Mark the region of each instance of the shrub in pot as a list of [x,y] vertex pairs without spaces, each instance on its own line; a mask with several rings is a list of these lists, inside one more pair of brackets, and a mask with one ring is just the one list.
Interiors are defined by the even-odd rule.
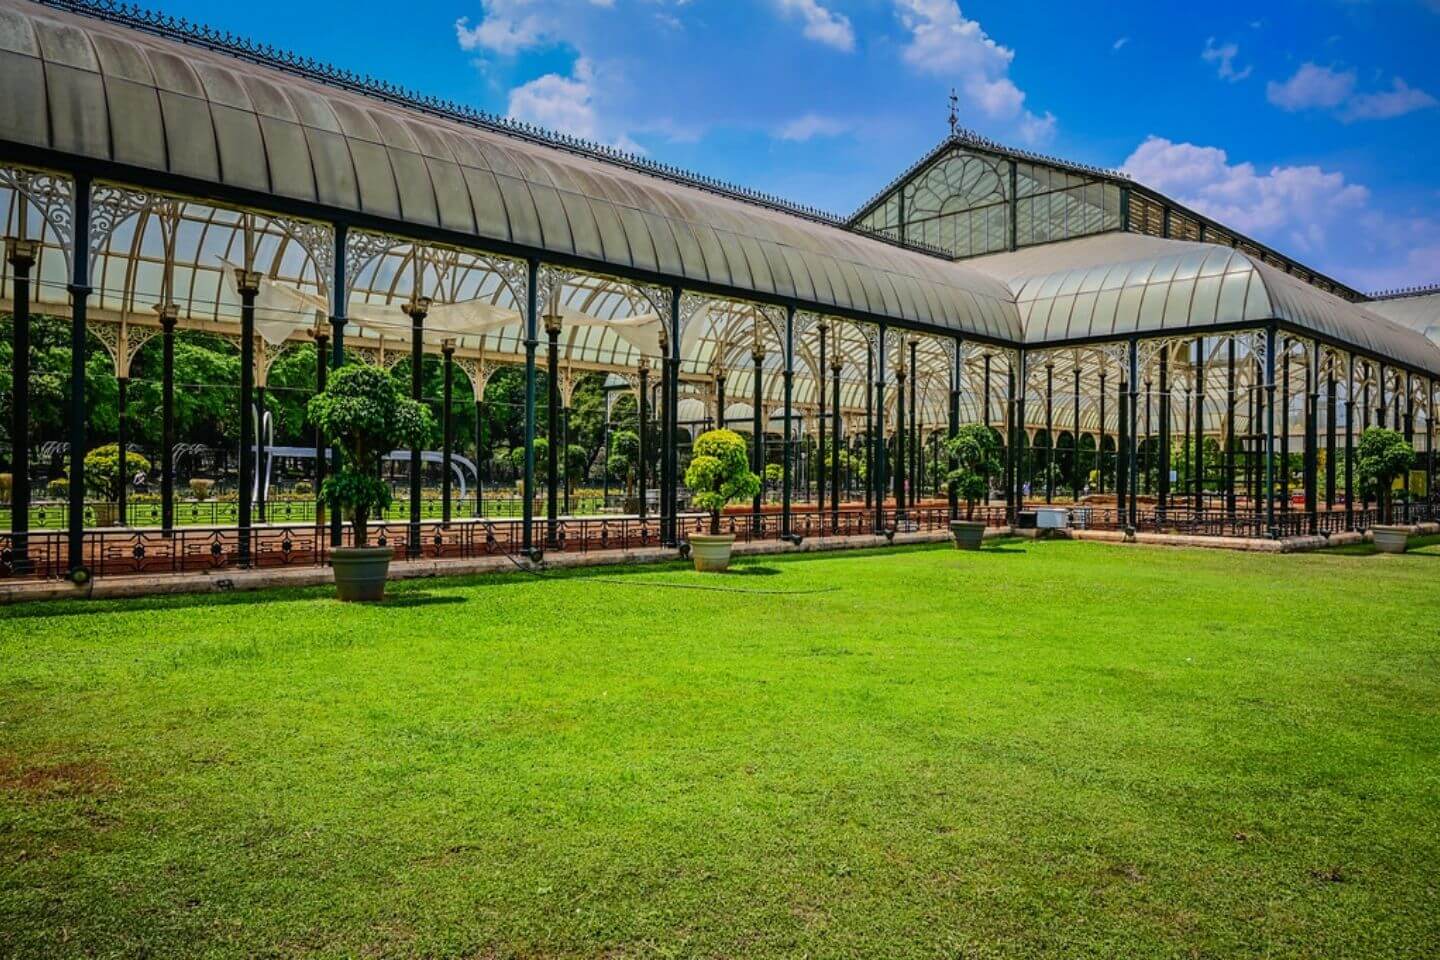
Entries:
[[296,497],[305,498],[310,498],[313,494],[313,488],[310,482],[302,480],[296,482],[293,487],[293,493]]
[[760,478],[749,469],[747,444],[739,434],[727,429],[717,429],[701,434],[694,442],[692,459],[685,473],[685,484],[691,492],[693,505],[710,513],[709,534],[692,534],[689,540],[696,571],[717,572],[727,570],[735,535],[720,533],[720,513],[731,502],[752,500],[760,490]]
[[340,452],[340,466],[322,485],[321,496],[332,509],[342,510],[353,524],[353,547],[333,549],[331,559],[341,600],[382,600],[391,551],[388,547],[370,548],[367,527],[371,516],[382,514],[391,501],[390,488],[380,477],[383,456],[393,449],[424,445],[434,433],[434,420],[427,407],[400,395],[388,373],[367,365],[353,363],[334,372],[324,392],[312,398],[307,407],[308,417]]
[[1378,505],[1381,523],[1371,527],[1377,549],[1391,553],[1405,553],[1409,532],[1409,527],[1391,525],[1394,521],[1394,504],[1393,487],[1396,480],[1404,475],[1413,467],[1416,457],[1412,447],[1399,432],[1374,426],[1363,433],[1357,447],[1357,471],[1360,477],[1362,489],[1367,497],[1375,497]]
[[6,472],[0,472],[0,504],[9,503],[13,489],[13,474]]
[[86,485],[101,499],[94,507],[96,525],[104,527],[113,526],[118,522],[118,503],[121,489],[135,472],[148,472],[151,466],[147,459],[135,452],[127,452],[125,459],[125,470],[122,475],[120,464],[120,452],[118,444],[106,444],[88,451],[84,459],[84,473]]
[[190,478],[188,485],[192,499],[199,501],[208,499],[212,492],[215,484],[215,480],[202,478]]
[[946,440],[946,450],[957,466],[947,474],[947,479],[954,486],[957,497],[965,504],[965,520],[951,521],[951,529],[957,549],[980,549],[986,523],[973,519],[975,505],[987,495],[991,478],[1001,471],[999,441],[990,427],[978,423],[961,426],[955,436]]
[[58,477],[48,481],[46,488],[49,497],[54,500],[63,501],[68,498],[69,484],[68,478],[64,477]]

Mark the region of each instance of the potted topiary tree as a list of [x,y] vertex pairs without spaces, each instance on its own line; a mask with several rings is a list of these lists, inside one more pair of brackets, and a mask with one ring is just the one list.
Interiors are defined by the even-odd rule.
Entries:
[[331,509],[348,512],[354,532],[352,547],[333,549],[331,558],[340,600],[382,600],[392,550],[388,547],[370,548],[368,541],[368,521],[391,504],[391,491],[380,475],[383,456],[393,449],[424,445],[434,432],[434,420],[426,406],[401,396],[390,378],[383,370],[360,363],[342,367],[332,375],[324,392],[312,398],[307,406],[309,418],[340,451],[340,468],[325,480],[320,494]]
[[708,535],[692,534],[689,540],[696,570],[703,572],[721,572],[728,568],[734,539],[734,534],[720,534],[720,512],[731,502],[753,499],[760,489],[760,478],[749,469],[747,444],[741,436],[729,429],[717,429],[701,434],[694,442],[692,459],[686,471],[685,482],[692,494],[692,503],[710,514],[710,531]]
[[[96,525],[102,527],[115,526],[118,521],[118,504],[121,489],[130,478],[121,474],[118,444],[106,444],[89,451],[84,458],[84,472],[86,484],[102,499],[94,507]],[[133,452],[126,452],[126,471],[148,472],[150,464],[147,459]]]
[[965,503],[965,519],[952,521],[950,525],[957,549],[979,550],[982,542],[986,523],[973,520],[974,507],[988,492],[990,479],[1001,470],[998,439],[990,428],[983,424],[973,423],[961,427],[953,438],[946,439],[946,451],[957,466],[947,474],[947,479],[955,485],[957,497]]
[[1376,547],[1384,553],[1405,553],[1410,527],[1392,525],[1394,520],[1393,486],[1395,481],[1411,469],[1415,461],[1415,453],[1411,445],[1396,431],[1373,426],[1363,433],[1358,444],[1356,465],[1365,494],[1376,498],[1382,523],[1373,525],[1371,529]]

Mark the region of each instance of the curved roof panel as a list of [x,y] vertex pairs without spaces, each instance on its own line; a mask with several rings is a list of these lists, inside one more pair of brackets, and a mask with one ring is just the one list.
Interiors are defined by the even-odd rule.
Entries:
[[977,271],[872,240],[836,227],[495,131],[439,117],[165,37],[19,0],[0,0],[0,74],[7,94],[0,101],[0,140],[320,205],[474,237],[607,266],[723,288],[735,295],[794,300],[811,309],[846,311],[1002,340],[1019,337],[1018,315],[1005,287]]
[[966,262],[1006,284],[1015,296],[1026,343],[1162,334],[1196,328],[1281,320],[1325,338],[1440,374],[1440,348],[1421,334],[1368,308],[1375,304],[1353,304],[1234,249],[1212,244],[1162,239],[1131,233],[1112,233],[972,259]]

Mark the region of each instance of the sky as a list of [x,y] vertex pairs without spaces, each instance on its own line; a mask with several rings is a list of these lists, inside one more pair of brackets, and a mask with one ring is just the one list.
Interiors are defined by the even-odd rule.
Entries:
[[848,216],[945,137],[950,91],[957,95],[961,125],[1009,145],[1120,171],[1359,289],[1369,291],[1440,282],[1440,0],[1296,0],[1292,2],[1176,4],[1122,0],[1100,4],[964,0],[351,0],[346,2],[261,0],[224,6],[193,0],[148,0],[158,8],[428,93],[631,150],[652,158]]

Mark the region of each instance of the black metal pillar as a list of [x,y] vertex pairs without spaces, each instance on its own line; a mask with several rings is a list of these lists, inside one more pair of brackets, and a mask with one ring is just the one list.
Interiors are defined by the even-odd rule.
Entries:
[[85,487],[84,464],[86,433],[87,396],[85,374],[87,339],[87,315],[89,294],[91,184],[88,175],[76,176],[74,183],[75,197],[71,283],[67,286],[71,301],[70,349],[70,402],[68,414],[69,474],[67,532],[67,568],[72,578],[81,579],[85,576],[84,551],[84,507]]
[[1326,380],[1326,482],[1325,501],[1327,512],[1333,510],[1335,504],[1337,460],[1336,442],[1338,394],[1333,361],[1327,369]]
[[1158,447],[1157,488],[1157,512],[1161,517],[1166,514],[1170,506],[1171,485],[1170,480],[1171,458],[1171,385],[1169,379],[1169,344],[1162,344],[1159,350],[1159,396],[1158,401],[1159,415]]
[[1286,338],[1283,349],[1281,373],[1280,426],[1280,457],[1281,511],[1287,514],[1290,509],[1290,480],[1289,457],[1290,452],[1291,402],[1292,398],[1290,378],[1292,339]]
[[1116,522],[1118,526],[1125,527],[1128,521],[1128,476],[1129,426],[1127,370],[1122,370],[1117,386],[1117,434],[1115,476],[1116,508]]
[[819,358],[817,373],[819,381],[818,386],[818,464],[815,469],[817,489],[817,509],[816,513],[817,529],[823,530],[824,526],[823,518],[827,497],[826,487],[827,479],[827,439],[827,392],[826,387],[828,324],[822,321],[818,324]]
[[130,438],[128,404],[128,376],[117,376],[117,448],[118,458],[117,511],[117,526],[128,526],[128,489],[130,482],[128,459],[128,446]]
[[1045,463],[1045,495],[1047,504],[1053,503],[1054,491],[1054,468],[1055,438],[1053,424],[1054,376],[1053,363],[1047,361],[1046,368],[1046,422],[1047,444]]
[[1081,391],[1080,387],[1081,369],[1077,361],[1073,371],[1073,389],[1072,393],[1073,409],[1072,448],[1070,479],[1072,502],[1078,504],[1080,500],[1082,468],[1080,461],[1081,413]]
[[[558,549],[558,495],[560,446],[562,441],[559,428],[559,388],[558,339],[561,327],[557,304],[552,302],[544,320],[547,343],[547,401],[546,520],[545,549]],[[551,295],[552,301],[558,292],[552,290]],[[662,507],[662,529],[664,512]],[[662,452],[664,447],[662,434]]]
[[795,308],[791,306],[786,308],[783,351],[783,399],[781,499],[782,503],[781,534],[786,540],[793,536],[792,489],[793,431],[792,427],[793,405],[793,370],[794,346]]
[[[954,356],[950,374],[950,385],[948,419],[948,438],[952,441],[957,437],[959,428],[961,387],[964,359],[964,342],[957,339],[954,346]],[[952,481],[947,484],[949,520],[954,521],[959,518],[959,500],[956,484]],[[947,471],[955,471],[957,464],[954,456],[947,456]]]
[[905,487],[907,468],[907,435],[905,413],[906,384],[907,372],[905,365],[903,343],[900,348],[900,356],[896,369],[897,389],[895,442],[896,464],[893,479],[893,492],[896,503],[895,517],[897,525],[904,520],[907,514],[907,498]]
[[1017,502],[1016,493],[1019,486],[1018,476],[1019,468],[1017,460],[1018,450],[1016,419],[1016,377],[1015,362],[1013,358],[1007,363],[1007,387],[1005,411],[1005,446],[1006,450],[1004,472],[1005,499],[1007,518],[1007,522],[1012,525],[1018,522],[1019,507]]
[[1312,535],[1318,532],[1318,415],[1319,405],[1317,360],[1319,355],[1319,345],[1312,343],[1308,352],[1305,370],[1303,476],[1303,489],[1308,528]]
[[[322,490],[327,474],[326,449],[322,433],[317,426],[314,430],[314,450],[315,460],[313,468],[314,495],[316,499],[315,513],[316,537],[320,537],[326,521],[325,506]],[[322,393],[326,389],[328,372],[327,359],[328,335],[318,330],[315,335],[316,369],[316,393]]]
[[1264,376],[1265,403],[1264,426],[1265,431],[1264,448],[1263,489],[1266,529],[1272,537],[1276,535],[1274,486],[1275,478],[1275,396],[1276,392],[1275,371],[1275,356],[1276,334],[1275,328],[1272,324],[1266,331],[1264,363],[1265,367]]
[[[484,496],[483,491],[486,469],[486,458],[484,454],[484,444],[485,440],[484,429],[485,419],[484,412],[483,385],[477,383],[472,385],[476,398],[474,402],[475,474],[475,502],[474,517],[479,518],[484,515]],[[608,411],[607,413],[607,466],[608,462]]]
[[1354,531],[1354,437],[1355,389],[1355,358],[1353,353],[1347,356],[1346,408],[1346,417],[1344,438],[1345,460],[1345,474],[1344,478],[1346,527],[1347,531]]
[[[536,354],[539,344],[539,300],[538,281],[539,261],[532,259],[527,262],[526,302],[525,307],[525,385],[524,438],[525,448],[522,487],[522,549],[527,556],[534,556],[535,443],[536,435]],[[641,430],[644,425],[642,400]]]
[[[174,512],[174,448],[175,444],[174,421],[174,334],[179,310],[174,304],[157,307],[162,333],[161,470],[161,524],[163,533],[172,534],[175,525]],[[242,399],[245,392],[245,376],[242,368]],[[253,325],[253,294],[250,294],[252,321]],[[245,350],[242,344],[242,367],[244,364]],[[242,313],[246,293],[242,291]],[[253,364],[253,337],[251,343],[251,359]],[[242,424],[242,442],[244,437]]]
[[[348,229],[343,223],[334,226],[334,276],[330,293],[332,311],[329,320],[332,330],[332,351],[330,364],[331,370],[338,370],[344,363],[344,330],[347,322],[348,296],[347,262]],[[332,546],[340,546],[343,541],[343,511],[333,510],[330,516],[330,538]],[[329,454],[339,468],[339,449],[332,446]]]
[[679,484],[678,433],[679,380],[682,337],[682,292],[678,286],[670,289],[669,331],[664,371],[667,382],[665,423],[666,442],[663,447],[666,457],[666,481],[663,493],[662,531],[665,545],[675,549],[679,544],[678,489]]
[[[406,557],[417,560],[421,555],[422,483],[422,450],[417,444],[410,447],[408,528],[406,547]],[[428,298],[421,297],[410,302],[402,309],[411,319],[410,362],[411,385],[410,399],[418,403],[422,401],[423,379],[423,325],[430,303]]]
[[[990,405],[991,377],[991,365],[992,355],[988,352],[983,356],[982,375],[982,422],[988,429],[991,425],[991,409]],[[990,494],[988,483],[983,502],[988,506],[990,502]]]
[[[1405,398],[1402,433],[1407,445],[1414,449],[1414,392],[1413,375],[1407,371],[1403,375],[1403,383],[1405,391]],[[1411,522],[1412,505],[1411,488],[1411,477],[1412,471],[1407,469],[1403,476],[1403,489],[1405,494],[1404,515],[1404,522]],[[1397,415],[1400,408],[1397,398]]]
[[455,350],[454,340],[447,340],[442,345],[443,373],[442,418],[442,464],[441,468],[442,514],[442,522],[448,526],[452,518],[451,496],[452,492],[453,426],[453,378],[454,372],[453,357]]
[[831,521],[832,532],[838,532],[841,494],[840,485],[840,465],[842,447],[841,432],[841,413],[840,409],[842,364],[837,351],[831,362],[831,440],[833,448],[830,466]]
[[[765,462],[765,442],[763,409],[763,365],[765,353],[757,344],[752,353],[753,367],[752,416],[752,472],[763,478]],[[762,491],[757,491],[752,502],[752,534],[758,537],[762,531]],[[783,426],[787,432],[791,429],[788,422]]]
[[1105,476],[1104,441],[1106,437],[1106,387],[1107,373],[1102,367],[1098,379],[1099,388],[1098,397],[1098,432],[1096,444],[1095,465],[1097,476],[1097,493],[1103,495],[1105,491]]
[[1226,505],[1227,514],[1233,524],[1237,511],[1235,448],[1236,441],[1235,420],[1236,398],[1236,340],[1233,334],[1227,339],[1227,356],[1225,453],[1224,458]]
[[1206,380],[1205,345],[1203,337],[1195,341],[1196,353],[1193,378],[1193,390],[1194,452],[1192,468],[1193,502],[1193,509],[1197,517],[1204,507],[1204,483],[1205,473],[1204,444],[1205,428],[1204,417],[1206,390]]
[[1129,401],[1129,413],[1130,421],[1128,429],[1130,440],[1129,461],[1127,469],[1130,487],[1128,502],[1129,510],[1129,528],[1134,529],[1138,527],[1138,492],[1139,488],[1137,448],[1135,441],[1137,422],[1137,411],[1139,372],[1139,351],[1138,340],[1132,339],[1129,346],[1129,379],[1131,390]]
[[871,433],[872,469],[870,483],[874,490],[874,533],[880,533],[885,529],[886,469],[887,459],[884,434],[885,416],[885,348],[886,328],[883,324],[879,326],[875,344],[873,362],[874,381],[873,385],[874,401],[874,418]]
[[[12,458],[11,515],[11,568],[18,575],[28,574],[32,568],[29,553],[29,517],[31,497],[30,474],[30,427],[29,404],[31,388],[30,306],[31,292],[30,272],[37,258],[38,244],[33,241],[6,238],[6,257],[12,268],[12,332],[13,342],[11,417]],[[122,488],[126,479],[122,470]]]
[[909,504],[912,508],[918,505],[921,475],[919,466],[920,452],[920,426],[918,412],[919,374],[917,360],[918,339],[912,337],[909,342],[910,351],[909,360],[910,390],[909,394],[910,414],[910,433],[908,438],[909,452]]
[[1017,465],[1015,500],[1017,513],[1025,507],[1025,487],[1032,473],[1028,459],[1027,451],[1028,443],[1026,405],[1028,390],[1028,357],[1023,349],[1017,352],[1018,368],[1015,410]]
[[647,517],[648,501],[647,466],[648,458],[648,422],[649,368],[648,361],[642,358],[639,364],[638,373],[639,390],[637,404],[639,433],[637,477],[638,515],[642,520]]
[[[259,286],[259,275],[253,271],[238,269],[235,274],[241,299],[240,422],[240,449],[238,483],[238,563],[242,568],[250,565],[252,552],[253,500],[256,470],[254,451],[256,432],[254,413],[254,347],[255,331],[254,302]],[[167,439],[164,446],[167,451],[171,445]],[[162,469],[162,477],[169,470]]]

